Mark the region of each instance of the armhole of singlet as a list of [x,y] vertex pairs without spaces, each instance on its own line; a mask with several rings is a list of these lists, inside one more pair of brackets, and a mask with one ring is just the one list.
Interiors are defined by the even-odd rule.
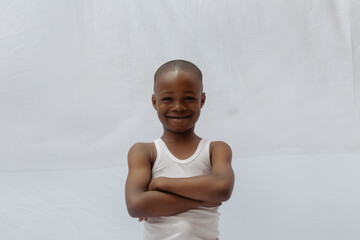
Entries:
[[160,146],[159,139],[157,139],[153,141],[155,145],[156,151],[156,158],[153,165],[152,170],[153,173],[156,169],[159,163],[159,160],[161,156]]
[[208,162],[211,166],[210,151],[210,146],[211,140],[206,140],[205,149],[205,156],[206,162]]

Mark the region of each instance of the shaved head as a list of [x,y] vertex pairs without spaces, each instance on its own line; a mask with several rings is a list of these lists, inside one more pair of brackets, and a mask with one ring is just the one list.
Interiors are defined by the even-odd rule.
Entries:
[[155,86],[156,81],[162,73],[174,71],[191,72],[197,75],[200,81],[202,86],[202,74],[199,68],[194,64],[188,61],[184,60],[173,60],[168,62],[167,62],[158,68],[159,69],[155,72],[154,79],[154,88]]

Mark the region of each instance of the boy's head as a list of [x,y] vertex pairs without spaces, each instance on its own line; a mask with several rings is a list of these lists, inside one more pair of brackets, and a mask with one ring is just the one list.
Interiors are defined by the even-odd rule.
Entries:
[[154,75],[154,90],[155,92],[155,88],[156,82],[159,77],[162,73],[174,71],[191,72],[198,76],[198,78],[201,83],[201,89],[202,87],[202,73],[200,69],[194,64],[188,61],[184,60],[173,60],[168,62],[167,62],[160,66],[157,70]]
[[182,133],[194,129],[196,123],[200,115],[200,111],[205,102],[206,96],[203,92],[202,79],[202,74],[199,68],[192,63],[184,60],[173,60],[162,65],[156,72],[154,76],[154,93],[152,96],[152,103],[165,130],[170,130],[171,132]]

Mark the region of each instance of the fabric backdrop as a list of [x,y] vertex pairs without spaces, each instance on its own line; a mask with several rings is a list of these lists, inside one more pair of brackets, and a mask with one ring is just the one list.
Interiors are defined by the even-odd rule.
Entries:
[[207,94],[207,100],[196,130],[203,137],[227,140],[234,149],[234,157],[263,154],[338,152],[359,151],[360,144],[359,89],[360,42],[359,5],[357,1],[324,0],[310,1],[257,0],[234,1],[50,1],[1,0],[0,61],[1,72],[0,93],[0,170],[68,169],[125,165],[128,148],[136,141],[151,141],[160,135],[162,128],[150,103],[154,72],[164,62],[174,59],[187,59],[197,64],[204,74],[204,90]]
[[127,151],[134,142],[148,142],[162,135],[162,127],[151,104],[154,71],[164,62],[175,59],[185,59],[193,62],[202,70],[207,98],[195,131],[204,138],[227,141],[232,148],[236,182],[233,198],[222,206],[221,229],[222,239],[324,239],[328,240],[343,239],[355,240],[360,238],[356,223],[360,222],[360,176],[360,2],[355,0],[318,0],[314,1],[284,0],[194,1],[125,0],[121,1],[77,0],[0,0],[0,239],[136,239],[140,237],[139,225],[127,215],[123,198],[123,187],[127,172]]

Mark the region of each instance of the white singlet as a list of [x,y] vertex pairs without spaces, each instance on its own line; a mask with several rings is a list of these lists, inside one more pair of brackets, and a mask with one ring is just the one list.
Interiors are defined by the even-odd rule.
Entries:
[[[172,216],[154,217],[148,217],[147,221],[144,221],[144,227],[143,240],[214,240],[218,239],[219,233],[218,229],[219,217],[218,207],[213,207],[209,208],[203,207],[199,207]],[[157,156],[152,169],[152,178],[163,177],[170,177],[177,178],[188,177],[211,174],[211,166],[209,150],[210,140],[201,139],[195,152],[189,159],[182,160],[178,159],[171,153],[162,139],[159,138],[154,141],[156,148]]]

